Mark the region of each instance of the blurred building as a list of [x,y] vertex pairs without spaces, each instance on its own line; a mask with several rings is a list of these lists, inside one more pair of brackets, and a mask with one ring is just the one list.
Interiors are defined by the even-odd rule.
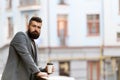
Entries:
[[104,19],[103,18],[104,22],[104,33],[103,38],[104,40],[103,45],[104,51],[103,49],[104,56],[108,58],[105,58],[104,63],[105,63],[104,66],[105,71],[104,69],[105,78],[109,80],[120,80],[120,39],[119,41],[120,37],[120,0],[105,0],[103,6],[104,6],[104,10],[102,11],[104,11],[103,15]]
[[41,66],[45,66],[48,61],[50,61],[54,63],[56,70],[54,74],[52,75],[60,75],[71,76],[76,78],[76,80],[119,80],[120,70],[119,66],[120,66],[119,62],[120,58],[120,28],[120,0],[65,0],[5,0],[1,0],[0,7],[0,25],[1,23],[0,29],[0,43],[0,73],[2,73],[7,57],[9,44],[16,32],[21,31],[26,31],[29,19],[33,16],[40,16],[43,20],[42,32],[40,38],[36,40],[37,43],[39,47],[39,62]]

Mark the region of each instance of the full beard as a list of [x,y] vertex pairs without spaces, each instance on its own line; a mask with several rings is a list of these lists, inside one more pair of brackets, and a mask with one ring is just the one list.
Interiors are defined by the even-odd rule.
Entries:
[[37,31],[30,32],[30,30],[28,30],[28,36],[33,39],[35,39],[39,38],[39,34],[40,35]]

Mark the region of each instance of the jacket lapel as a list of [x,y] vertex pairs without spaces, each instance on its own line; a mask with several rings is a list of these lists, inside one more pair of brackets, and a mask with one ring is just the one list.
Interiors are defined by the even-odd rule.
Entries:
[[28,44],[28,48],[31,55],[36,64],[37,64],[37,59],[36,58],[37,56],[36,53],[37,55],[36,51],[36,47],[34,47],[34,46],[31,39],[28,37],[27,33],[25,33],[25,34],[27,38]]
[[32,41],[32,46],[34,58],[34,60],[38,66],[37,57],[37,52],[36,45],[34,41]]

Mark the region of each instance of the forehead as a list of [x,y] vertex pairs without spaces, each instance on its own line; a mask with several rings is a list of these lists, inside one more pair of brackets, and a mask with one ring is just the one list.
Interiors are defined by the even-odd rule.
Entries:
[[32,22],[29,24],[40,25],[43,23],[35,21],[31,21]]

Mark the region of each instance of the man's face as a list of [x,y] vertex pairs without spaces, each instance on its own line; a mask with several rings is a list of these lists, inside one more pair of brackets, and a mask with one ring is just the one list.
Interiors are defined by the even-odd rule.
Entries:
[[32,21],[28,27],[28,36],[29,34],[30,38],[35,39],[37,39],[39,36],[41,32],[41,29],[42,23],[34,21]]

